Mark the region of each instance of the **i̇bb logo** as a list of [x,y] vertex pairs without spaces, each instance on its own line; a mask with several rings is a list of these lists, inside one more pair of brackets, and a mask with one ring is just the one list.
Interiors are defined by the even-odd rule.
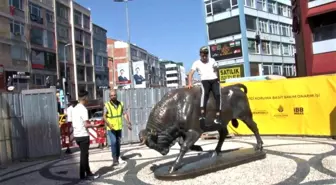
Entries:
[[302,107],[294,107],[294,115],[303,115],[304,113],[304,108]]

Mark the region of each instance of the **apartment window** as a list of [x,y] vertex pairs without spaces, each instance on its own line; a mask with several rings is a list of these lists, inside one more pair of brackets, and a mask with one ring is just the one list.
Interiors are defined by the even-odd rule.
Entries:
[[21,46],[16,45],[12,45],[11,48],[11,56],[13,59],[20,60],[26,60],[26,48]]
[[56,55],[54,53],[46,52],[45,53],[45,68],[50,70],[54,70],[58,69],[56,67]]
[[273,67],[273,73],[271,74],[276,75],[281,75],[282,73],[282,66],[280,65],[274,64]]
[[61,25],[57,25],[57,30],[58,36],[62,38],[63,39],[67,40],[69,37],[69,28],[65,27]]
[[82,91],[86,91],[86,85],[82,84],[79,84],[78,86],[78,90],[79,92]]
[[285,65],[284,68],[284,74],[281,75],[288,76],[296,76],[295,69],[296,68],[292,65]]
[[246,21],[246,26],[247,30],[255,30],[253,31],[257,30],[257,26],[256,17],[248,16],[250,15],[245,15]]
[[95,61],[95,66],[103,66],[102,61],[102,57],[97,55],[94,55]]
[[30,4],[30,14],[34,15],[38,18],[42,17],[41,16],[41,11],[39,6],[32,4]]
[[291,16],[289,12],[292,10],[288,7],[288,6],[280,4],[279,2],[278,5],[278,14],[283,16],[290,17]]
[[263,65],[263,75],[271,75],[272,73],[272,65]]
[[259,19],[259,30],[264,33],[268,33],[267,26],[268,28],[267,24],[267,21],[262,19]]
[[108,58],[106,57],[102,57],[103,67],[108,67]]
[[288,25],[280,24],[280,27],[281,35],[286,36],[290,36],[290,31],[291,33],[290,26]]
[[15,34],[16,35],[24,35],[24,24],[16,21],[11,21],[10,24],[10,29],[11,33]]
[[81,63],[83,63],[84,53],[83,52],[83,48],[76,47],[76,62]]
[[255,40],[250,40],[249,38],[248,43],[248,47],[249,53],[254,54],[259,53],[259,49],[257,45],[256,44]]
[[278,24],[275,22],[270,21],[269,28],[270,33],[275,34],[279,34],[279,31]]
[[140,52],[140,57],[141,59],[146,60],[147,58],[147,54],[143,52]]
[[77,11],[75,11],[74,16],[74,23],[77,25],[82,26],[82,24],[81,19],[82,21],[81,17],[81,13]]
[[272,54],[275,55],[281,55],[280,43],[274,42],[272,42]]
[[79,42],[77,43],[82,44],[83,43],[83,39],[82,32],[81,30],[75,29],[75,38],[76,42]]
[[86,46],[90,47],[91,45],[91,35],[88,33],[83,34],[85,35],[84,39],[85,37],[85,46]]
[[54,33],[50,31],[47,31],[47,38],[48,44],[48,48],[54,48],[55,46],[55,40]]
[[84,28],[89,29],[90,29],[90,17],[89,17],[85,15],[83,15],[84,19],[83,20],[84,24]]
[[47,11],[46,13],[46,17],[47,21],[51,23],[54,22],[54,14],[51,12]]
[[245,0],[245,4],[246,6],[254,8],[255,1],[253,0]]
[[269,1],[268,4],[268,12],[271,13],[276,14],[276,3],[272,1]]
[[131,48],[131,55],[132,57],[136,57],[137,55],[137,50],[133,48]]
[[86,67],[86,79],[87,77],[86,81],[88,82],[92,82],[93,80],[93,67]]
[[313,17],[310,18],[310,25],[312,30],[313,38],[313,42],[323,41],[326,40],[335,39],[336,37],[336,18],[335,20],[336,12],[334,11],[332,12],[320,15]]
[[23,0],[9,0],[9,4],[10,6],[14,6],[16,9],[23,10]]
[[285,56],[289,56],[290,55],[289,50],[289,44],[283,43],[282,46],[283,55]]
[[65,6],[59,3],[57,3],[57,16],[62,18],[64,19],[68,19],[68,8]]
[[259,10],[264,11],[266,10],[266,0],[257,0],[256,8]]
[[87,90],[89,94],[88,95],[90,99],[94,99],[94,85],[87,85],[88,90]]
[[88,64],[92,64],[92,63],[91,60],[92,62],[91,57],[91,51],[87,49],[85,51],[85,63]]
[[266,41],[262,41],[261,44],[262,54],[265,54],[270,55],[271,53],[271,51],[270,42]]
[[85,67],[83,66],[77,65],[77,80],[80,81],[85,81]]
[[216,14],[221,13],[227,11],[229,11],[231,9],[230,0],[216,0],[218,1],[213,1],[212,4],[212,10],[213,14]]
[[32,44],[34,44],[38,45],[43,46],[44,42],[43,41],[43,29],[42,29],[36,27],[32,27],[31,30],[30,36],[31,35],[30,39]]
[[238,6],[238,1],[236,0],[231,0],[232,7],[234,7]]

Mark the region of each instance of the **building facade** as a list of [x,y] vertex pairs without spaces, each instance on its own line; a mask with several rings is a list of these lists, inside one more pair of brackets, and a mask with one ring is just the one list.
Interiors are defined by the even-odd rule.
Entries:
[[71,0],[56,0],[57,26],[57,32],[58,62],[59,66],[58,70],[59,72],[58,79],[65,77],[65,68],[66,70],[66,76],[68,84],[68,91],[70,95],[70,99],[78,99],[78,91],[85,90],[89,92],[90,99],[96,99],[95,73],[93,55],[93,45],[91,12],[86,8]]
[[[49,76],[51,81],[56,81],[57,72],[56,59],[55,34],[54,1],[52,0],[10,0],[6,1],[1,1],[0,14],[0,57],[3,73],[1,81],[5,81],[9,78],[13,78],[13,85],[19,90],[44,86],[44,80],[46,76]],[[4,85],[0,89],[5,89]],[[3,82],[0,84],[6,84]]]
[[[133,44],[129,44],[125,42],[108,38],[107,41],[108,55],[110,59],[109,62],[109,74],[110,87],[115,88],[129,88],[131,83],[134,81],[135,77],[131,77],[132,72],[131,74],[130,70],[133,70],[133,74],[136,75],[137,71],[141,71],[139,75],[144,79],[141,86],[134,86],[136,87],[142,88],[158,86],[162,86],[162,73],[164,73],[163,69],[160,65],[158,57],[152,54],[144,49]],[[132,67],[129,65],[132,61]],[[128,51],[130,51],[128,56]],[[139,66],[139,68],[136,67]]]
[[296,37],[295,35],[297,46],[297,60],[298,76],[308,76],[325,74],[336,73],[336,64],[335,66],[336,58],[336,22],[335,18],[336,14],[336,0],[312,0],[308,1],[298,0],[294,0],[293,5],[292,14],[294,15],[293,24]]
[[186,86],[186,74],[185,69],[183,65],[183,63],[180,63],[172,61],[163,60],[159,62],[165,66],[165,86],[168,87],[181,87]]
[[218,61],[220,68],[225,69],[220,71],[220,79],[223,80],[234,77],[243,77],[276,74],[287,76],[295,76],[296,74],[294,55],[295,51],[295,42],[292,31],[292,17],[290,0],[231,0],[204,0],[206,16],[206,21],[208,37],[208,43],[211,57]]
[[109,87],[109,72],[108,65],[107,44],[107,30],[95,24],[93,24],[93,41],[94,61],[95,76],[96,86],[96,95],[97,99],[102,99],[103,97],[103,90]]

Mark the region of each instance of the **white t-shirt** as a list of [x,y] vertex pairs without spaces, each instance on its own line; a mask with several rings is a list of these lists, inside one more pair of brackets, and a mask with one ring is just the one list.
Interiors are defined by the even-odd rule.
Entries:
[[72,121],[73,131],[74,137],[80,137],[89,136],[89,134],[87,128],[84,126],[86,121],[88,120],[88,111],[85,106],[80,103],[78,103],[72,110]]
[[72,122],[72,114],[73,106],[69,106],[71,107],[68,107],[66,111],[67,117],[67,122]]
[[192,70],[196,70],[200,76],[200,79],[203,80],[210,80],[217,79],[218,77],[216,73],[215,68],[217,67],[217,63],[213,58],[209,58],[209,60],[207,63],[203,63],[201,60],[196,60],[193,64],[191,68]]

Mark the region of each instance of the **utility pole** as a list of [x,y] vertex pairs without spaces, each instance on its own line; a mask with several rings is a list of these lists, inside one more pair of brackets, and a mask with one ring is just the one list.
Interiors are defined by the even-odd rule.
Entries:
[[69,84],[65,82],[67,82],[67,63],[66,52],[66,48],[69,46],[71,46],[71,43],[69,43],[65,45],[64,48],[63,54],[64,56],[63,63],[64,61],[64,77],[62,81],[64,96],[64,110],[66,111],[68,103],[67,101],[68,99],[66,89],[66,84]]
[[[129,64],[130,79],[134,78],[133,77],[133,66],[131,58],[131,50],[130,33],[129,19],[128,6],[128,2],[132,0],[113,0],[116,2],[121,2],[125,3],[126,21],[127,31],[127,35],[128,39],[127,42],[128,44],[127,57]],[[130,86],[132,90],[134,88],[134,84],[132,79],[131,81],[131,85]]]

